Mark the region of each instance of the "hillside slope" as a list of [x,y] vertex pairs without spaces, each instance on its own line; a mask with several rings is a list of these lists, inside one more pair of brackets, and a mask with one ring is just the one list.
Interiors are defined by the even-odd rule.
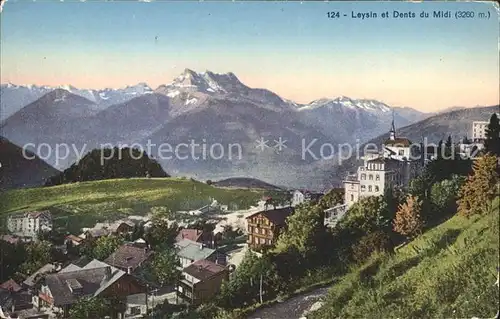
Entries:
[[0,137],[0,161],[1,165],[0,170],[0,190],[24,187],[42,186],[46,179],[60,172],[54,168],[33,154],[29,152],[26,154],[29,158],[34,157],[33,159],[28,159],[23,156],[22,149],[4,138]]
[[153,208],[161,207],[172,211],[196,209],[208,203],[212,197],[222,204],[226,204],[233,208],[244,209],[256,204],[262,196],[261,192],[245,190],[232,190],[216,188],[203,183],[187,179],[173,178],[133,178],[129,179],[116,179],[99,181],[75,183],[49,187],[14,190],[0,194],[0,217],[4,214],[11,212],[30,210],[50,209],[57,217],[69,217],[72,221],[67,223],[70,228],[88,227],[100,219],[111,219],[126,215],[144,215],[151,212]]
[[419,237],[392,256],[376,256],[362,267],[353,270],[332,287],[324,304],[320,310],[311,314],[306,318],[364,318],[368,317],[385,318],[493,318],[499,307],[499,292],[495,282],[498,278],[499,224],[499,202],[497,197],[493,213],[468,219],[460,216],[456,216]]

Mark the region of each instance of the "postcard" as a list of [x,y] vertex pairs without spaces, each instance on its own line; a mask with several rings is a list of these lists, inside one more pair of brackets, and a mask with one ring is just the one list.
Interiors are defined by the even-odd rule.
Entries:
[[1,2],[0,121],[0,318],[341,318],[493,318],[498,308],[498,241],[500,150],[499,7],[496,2],[256,1],[201,1],[7,0]]

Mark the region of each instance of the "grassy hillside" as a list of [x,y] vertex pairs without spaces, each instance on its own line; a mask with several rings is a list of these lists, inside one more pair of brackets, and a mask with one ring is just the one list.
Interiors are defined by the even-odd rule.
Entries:
[[456,216],[421,236],[406,246],[402,247],[393,256],[383,255],[375,256],[364,266],[353,270],[332,287],[323,307],[318,311],[312,314],[307,318],[364,318],[368,317],[385,318],[470,318],[475,316],[482,318],[493,318],[499,308],[499,288],[493,284],[497,280],[499,261],[499,202],[497,197],[493,213],[468,219],[460,216]]
[[173,211],[195,209],[207,204],[211,197],[233,208],[243,209],[255,204],[263,194],[258,191],[221,189],[188,179],[170,178],[133,178],[131,179],[119,179],[76,183],[47,187],[13,190],[0,194],[0,215],[11,212],[44,209],[50,209],[57,216],[69,216],[71,220],[69,224],[76,222],[84,225],[93,224],[96,219],[100,220],[128,214],[146,214],[156,207],[164,207]]

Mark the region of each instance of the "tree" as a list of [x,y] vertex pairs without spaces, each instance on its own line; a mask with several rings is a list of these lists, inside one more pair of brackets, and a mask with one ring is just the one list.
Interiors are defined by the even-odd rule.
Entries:
[[347,213],[345,218],[339,222],[339,226],[343,228],[348,228],[352,234],[352,236],[359,237],[376,230],[382,230],[387,222],[386,221],[386,214],[388,214],[388,208],[383,196],[371,196],[362,198],[352,206]]
[[332,189],[319,199],[318,205],[324,210],[335,206],[336,205],[343,203],[344,197],[344,189]]
[[27,254],[26,249],[24,244],[12,244],[4,240],[0,240],[0,282],[4,282],[15,275],[18,271],[20,266],[24,263],[27,258]]
[[156,160],[149,157],[147,153],[136,148],[120,148],[116,147],[112,148],[95,149],[88,153],[79,161],[59,174],[48,179],[46,186],[57,185],[72,182],[99,180],[117,178],[146,177],[170,177]]
[[287,218],[287,227],[278,238],[276,245],[275,251],[285,251],[288,247],[293,246],[300,252],[305,255],[314,252],[318,247],[318,239],[321,232],[325,232],[323,214],[323,210],[318,206],[308,202],[298,206],[295,208],[295,212]]
[[444,180],[433,185],[431,191],[431,201],[435,208],[439,211],[448,212],[456,210],[456,203],[458,196],[459,191],[466,179],[465,177],[457,175],[453,175],[451,179]]
[[110,256],[117,248],[123,244],[123,239],[119,237],[110,235],[111,236],[103,236],[97,239],[95,246],[93,249],[93,257],[99,260],[103,260]]
[[409,195],[406,200],[406,203],[401,204],[393,222],[393,227],[394,231],[402,235],[407,237],[409,239],[413,238],[421,233],[423,226],[423,222],[421,216],[421,210],[422,202],[416,197]]
[[27,257],[24,263],[21,265],[20,270],[23,274],[31,274],[35,272],[40,268],[51,261],[51,243],[46,241],[38,241],[40,242],[31,243],[26,246],[26,255]]
[[162,287],[164,287],[175,284],[180,277],[180,272],[177,267],[180,267],[180,263],[175,251],[172,249],[168,249],[157,253],[153,257],[151,262],[147,267],[153,278],[153,282],[157,283]]
[[496,113],[493,113],[491,117],[485,133],[486,137],[485,142],[485,150],[490,153],[496,156],[500,156],[500,122],[498,118]]
[[162,248],[168,248],[172,246],[178,233],[179,229],[178,224],[174,223],[170,226],[167,220],[158,218],[154,218],[152,224],[151,228],[145,233],[146,241],[155,249],[159,250]]
[[429,198],[431,193],[431,189],[434,182],[434,179],[430,173],[430,170],[426,168],[423,173],[415,178],[410,182],[410,186],[408,192],[412,195],[416,197],[420,198],[424,200]]
[[353,253],[353,258],[356,262],[361,263],[368,259],[373,253],[378,252],[383,252],[390,251],[393,247],[393,246],[389,237],[387,234],[381,231],[374,231],[362,237],[359,241],[353,245],[352,249]]
[[78,300],[70,309],[69,313],[69,317],[73,319],[101,318],[111,314],[112,309],[110,303],[106,300],[100,297],[83,297]]
[[264,296],[268,299],[273,291],[272,287],[274,287],[277,281],[275,264],[272,263],[269,255],[265,254],[260,257],[248,249],[241,263],[232,275],[229,281],[223,282],[220,293],[219,292],[216,303],[224,308],[229,309],[237,308],[254,303],[254,302],[263,300]]
[[468,216],[491,211],[492,205],[492,201],[497,195],[497,188],[499,180],[497,156],[488,154],[476,159],[473,166],[473,173],[468,178],[466,183],[461,188],[459,193],[458,208],[459,213],[464,216]]

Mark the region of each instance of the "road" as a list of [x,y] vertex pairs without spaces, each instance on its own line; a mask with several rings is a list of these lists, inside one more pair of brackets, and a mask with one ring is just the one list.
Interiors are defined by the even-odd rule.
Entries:
[[322,288],[319,288],[310,292],[290,298],[280,303],[277,303],[269,307],[260,309],[246,318],[248,319],[298,319],[304,317],[305,312],[311,309],[314,304],[322,299],[327,294],[329,287]]

